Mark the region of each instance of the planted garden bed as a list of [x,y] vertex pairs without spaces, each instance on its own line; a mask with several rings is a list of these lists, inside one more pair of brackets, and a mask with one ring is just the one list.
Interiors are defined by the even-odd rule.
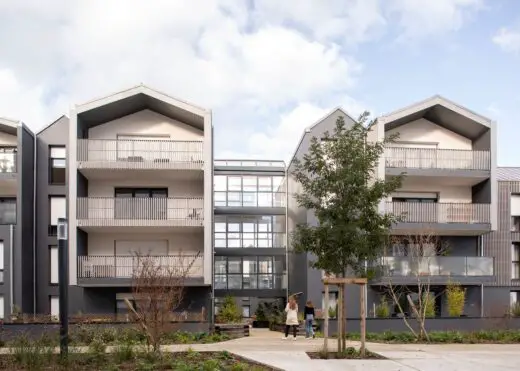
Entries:
[[344,352],[330,352],[332,351],[327,352],[323,351],[315,352],[307,352],[307,355],[312,359],[387,359],[379,354],[365,350],[365,356],[361,355],[360,351],[352,347],[347,347]]

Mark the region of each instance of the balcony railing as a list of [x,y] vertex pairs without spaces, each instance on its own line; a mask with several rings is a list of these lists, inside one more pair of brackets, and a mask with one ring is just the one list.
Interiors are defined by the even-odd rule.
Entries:
[[401,216],[402,222],[411,223],[452,223],[475,224],[490,224],[490,204],[456,203],[432,203],[410,202],[386,202],[385,208],[386,212],[392,213],[397,216]]
[[5,203],[0,203],[0,225],[5,225],[16,224],[17,222],[16,203],[14,202],[3,202]]
[[412,148],[402,147],[386,147],[385,152],[386,168],[432,169],[463,170],[490,170],[491,166],[491,162],[490,151],[458,150],[448,149]]
[[382,257],[383,275],[386,276],[459,276],[465,277],[494,276],[494,259],[491,257],[464,257],[442,256],[433,256],[431,257]]
[[78,256],[78,278],[131,278],[139,274],[139,268],[143,266],[143,259],[152,259],[152,263],[160,272],[162,267],[166,276],[174,275],[178,272],[179,276],[183,276],[189,265],[193,262],[185,277],[187,278],[198,277],[203,277],[204,273],[203,268],[203,257],[192,255],[172,255],[152,256],[141,258],[129,255],[127,256],[110,256],[91,255],[87,256]]
[[285,168],[285,163],[282,161],[275,161],[243,160],[215,160],[214,165],[215,166],[239,167],[276,167]]
[[203,141],[197,141],[143,140],[113,140],[91,139],[78,139],[77,144],[77,152],[78,168],[99,168],[122,169],[201,169],[203,162]]
[[168,198],[124,198],[87,197],[77,199],[77,220],[78,226],[89,226],[108,227],[115,226],[119,227],[158,226],[203,226],[203,198],[178,198],[174,197]]
[[14,147],[0,147],[0,173],[17,173],[17,152],[16,154],[17,149]]
[[214,192],[215,198],[214,202],[216,207],[284,207],[286,204],[286,192],[261,192],[253,191],[249,192],[245,191],[240,192],[240,191],[218,191]]

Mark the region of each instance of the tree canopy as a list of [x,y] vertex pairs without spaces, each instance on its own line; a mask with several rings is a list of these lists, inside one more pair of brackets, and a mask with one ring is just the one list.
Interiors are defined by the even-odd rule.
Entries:
[[317,225],[302,224],[297,226],[292,236],[292,245],[297,252],[310,252],[316,256],[313,267],[337,275],[345,275],[348,268],[352,269],[355,275],[362,276],[366,275],[365,262],[377,259],[381,254],[388,240],[389,230],[398,219],[392,214],[379,213],[378,207],[381,201],[401,186],[403,174],[389,179],[377,179],[377,165],[383,158],[385,145],[395,140],[395,136],[379,141],[368,141],[367,136],[374,127],[376,120],[369,120],[369,113],[365,111],[352,126],[347,127],[343,117],[338,118],[333,133],[325,132],[323,138],[312,138],[309,152],[295,162],[294,178],[302,185],[302,192],[295,196],[299,206],[308,210],[312,210],[317,220]]

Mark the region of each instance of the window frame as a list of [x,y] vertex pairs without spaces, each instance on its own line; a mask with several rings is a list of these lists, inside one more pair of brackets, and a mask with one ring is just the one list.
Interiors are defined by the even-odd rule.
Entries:
[[[62,145],[49,145],[48,176],[48,185],[67,185],[67,161],[66,157],[53,157],[52,153],[54,149],[63,149],[66,155],[66,146]],[[63,177],[63,181],[55,181],[53,176],[54,172],[54,169],[63,169],[64,171]],[[58,167],[54,166],[55,161],[63,161],[63,167]]]

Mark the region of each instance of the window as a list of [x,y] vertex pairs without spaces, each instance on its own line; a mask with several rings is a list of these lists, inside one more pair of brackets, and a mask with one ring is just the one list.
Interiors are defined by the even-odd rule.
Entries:
[[50,158],[49,161],[49,184],[59,184],[61,185],[66,184],[66,150],[65,146],[50,146],[49,149]]
[[57,223],[59,218],[66,218],[66,196],[50,196],[49,199],[50,206],[49,235],[52,236],[57,236]]
[[5,225],[16,224],[16,198],[0,198],[0,224]]
[[214,226],[214,244],[215,248],[285,248],[286,244],[286,236],[285,232],[286,226],[285,216],[245,216],[241,217],[233,216],[216,216]]
[[[336,309],[338,298],[338,292],[329,292],[329,308],[331,308]],[[325,293],[322,293],[322,309],[325,310]]]
[[2,241],[0,241],[0,283],[3,283],[4,265],[4,242]]
[[58,250],[57,246],[49,246],[49,253],[50,275],[50,283],[53,284],[58,284],[59,282],[59,276],[58,271],[59,267],[58,260]]
[[50,312],[51,316],[55,316],[58,317],[60,312],[59,307],[59,297],[57,296],[51,296],[49,297],[50,305]]
[[282,256],[269,257],[269,256],[230,257],[216,256],[214,270],[215,278],[215,289],[283,289],[283,278],[285,271],[285,258]]
[[512,216],[511,219],[511,231],[514,232],[520,232],[520,216]]
[[214,180],[215,200],[215,206],[240,207],[281,207],[285,206],[284,177],[272,176],[255,176],[249,175],[247,176],[215,176]]
[[520,291],[510,291],[510,305],[512,306],[517,303],[520,303]]
[[512,244],[511,248],[512,270],[511,275],[511,279],[516,280],[520,279],[520,244]]

